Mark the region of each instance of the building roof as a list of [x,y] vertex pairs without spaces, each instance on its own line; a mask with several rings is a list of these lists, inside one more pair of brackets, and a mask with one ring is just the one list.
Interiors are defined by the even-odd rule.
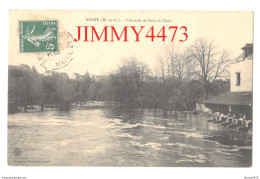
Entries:
[[248,59],[250,59],[248,60],[253,59],[253,53],[250,54],[250,55],[245,58]]
[[230,92],[223,94],[219,96],[214,97],[207,100],[203,101],[203,103],[208,104],[214,104],[231,105],[252,105],[253,100],[252,96],[252,92]]
[[244,52],[242,53],[237,57],[233,60],[233,63],[235,63],[243,61],[244,60],[243,56],[244,58]]
[[237,63],[240,62],[247,60],[252,60],[253,58],[253,53],[252,53],[248,56],[245,58],[244,57],[244,52],[242,53],[237,57],[235,58],[231,64]]
[[251,43],[246,43],[246,45],[241,48],[243,50],[247,48],[253,48],[253,44]]

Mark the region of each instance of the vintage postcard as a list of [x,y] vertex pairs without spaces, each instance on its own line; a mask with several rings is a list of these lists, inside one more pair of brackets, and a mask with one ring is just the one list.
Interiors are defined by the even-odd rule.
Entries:
[[73,10],[9,10],[9,52],[8,77],[8,165],[13,166],[99,166],[136,167],[252,167],[253,163],[252,149],[253,123],[252,111],[253,107],[253,72],[253,12],[179,11],[95,11]]

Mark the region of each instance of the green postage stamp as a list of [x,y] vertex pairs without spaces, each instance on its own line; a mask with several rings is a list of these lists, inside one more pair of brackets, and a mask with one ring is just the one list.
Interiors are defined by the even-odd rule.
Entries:
[[57,52],[58,50],[58,21],[56,20],[45,20],[41,21],[20,21],[19,23],[19,27],[20,53],[41,52]]

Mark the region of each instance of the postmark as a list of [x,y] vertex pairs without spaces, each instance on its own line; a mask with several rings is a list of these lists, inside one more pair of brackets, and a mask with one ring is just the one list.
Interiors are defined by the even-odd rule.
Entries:
[[58,33],[59,43],[58,41],[59,50],[55,52],[41,53],[40,52],[37,56],[37,60],[39,61],[40,65],[46,69],[46,71],[57,70],[62,68],[68,65],[73,59],[73,46],[74,48],[73,42],[73,38],[71,34],[69,32],[65,31],[62,31]]
[[58,47],[58,21],[56,20],[43,20],[41,21],[20,21],[19,24],[19,31],[20,49],[20,53],[25,53],[44,52],[56,52],[59,50]]
[[19,43],[20,53],[34,55],[41,66],[45,68],[47,72],[50,71],[60,69],[68,65],[73,59],[73,38],[71,34],[61,27],[58,20],[51,20],[37,20],[19,21]]

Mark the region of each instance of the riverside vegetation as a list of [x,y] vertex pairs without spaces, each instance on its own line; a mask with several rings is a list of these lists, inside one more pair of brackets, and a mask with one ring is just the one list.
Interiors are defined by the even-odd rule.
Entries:
[[191,46],[179,54],[175,45],[165,46],[164,50],[157,57],[157,66],[153,69],[135,57],[124,58],[119,66],[117,70],[106,76],[102,76],[92,75],[87,72],[83,75],[75,74],[75,78],[71,78],[65,73],[61,73],[53,71],[46,73],[50,75],[38,73],[35,67],[30,67],[26,65],[15,66],[9,65],[8,100],[9,107],[7,112],[12,113],[28,109],[28,106],[37,105],[41,106],[41,110],[48,106],[55,106],[63,110],[70,110],[72,102],[81,105],[89,101],[119,102],[122,106],[130,108],[152,108],[163,109],[186,110],[192,110],[196,108],[196,103],[213,96],[215,96],[229,91],[229,78],[227,68],[230,62],[229,57],[225,51],[220,51],[210,42],[202,40],[198,40]]

